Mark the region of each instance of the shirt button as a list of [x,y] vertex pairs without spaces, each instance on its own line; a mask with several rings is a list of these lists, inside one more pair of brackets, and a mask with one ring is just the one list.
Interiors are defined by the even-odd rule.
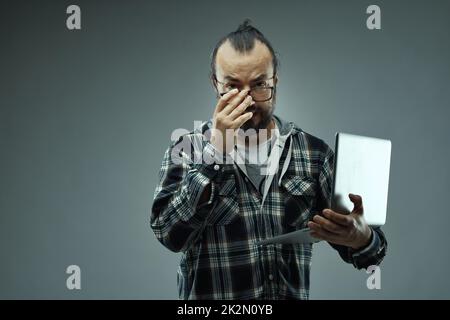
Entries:
[[217,164],[215,164],[213,168],[214,168],[214,170],[218,171],[220,168],[221,167]]
[[272,274],[269,274],[268,277],[271,282],[274,278]]

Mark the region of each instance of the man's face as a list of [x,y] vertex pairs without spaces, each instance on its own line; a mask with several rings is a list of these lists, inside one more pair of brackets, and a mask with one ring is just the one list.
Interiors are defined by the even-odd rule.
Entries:
[[[247,89],[254,90],[249,93],[253,96],[254,100],[258,100],[256,95],[252,94],[257,88],[268,87],[275,87],[277,79],[273,72],[272,56],[268,48],[256,39],[254,47],[251,51],[245,53],[241,53],[235,50],[229,41],[226,41],[218,50],[216,58],[216,80],[215,85],[219,94],[226,92],[234,88],[238,88],[240,90]],[[253,106],[248,107],[246,111],[251,111],[254,113],[251,119],[244,123],[241,128],[245,130],[252,128],[256,130],[266,128],[271,121],[275,102],[275,94],[273,89],[273,96],[267,101],[256,101]]]

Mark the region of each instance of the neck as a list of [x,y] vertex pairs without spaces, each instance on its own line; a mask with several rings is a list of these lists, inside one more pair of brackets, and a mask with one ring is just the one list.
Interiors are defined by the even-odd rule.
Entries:
[[275,122],[273,117],[272,116],[271,120],[268,125],[266,129],[268,130],[268,138],[271,138],[272,134],[272,129],[273,131],[276,127]]
[[272,136],[272,132],[276,127],[274,119],[272,117],[269,123],[266,128],[263,128],[263,130],[266,130],[266,134],[260,134],[259,135],[260,131],[258,131],[258,144],[270,139]]

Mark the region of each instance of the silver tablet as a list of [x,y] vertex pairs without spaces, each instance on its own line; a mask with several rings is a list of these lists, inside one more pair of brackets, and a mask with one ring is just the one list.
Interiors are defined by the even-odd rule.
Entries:
[[333,210],[343,213],[348,213],[352,211],[353,205],[348,196],[349,193],[360,195],[362,199],[364,211],[364,216],[368,224],[372,226],[380,226],[385,224],[386,218],[391,151],[391,141],[387,140],[344,133],[337,133],[336,136],[334,168],[334,178],[332,192],[332,201],[331,206]]

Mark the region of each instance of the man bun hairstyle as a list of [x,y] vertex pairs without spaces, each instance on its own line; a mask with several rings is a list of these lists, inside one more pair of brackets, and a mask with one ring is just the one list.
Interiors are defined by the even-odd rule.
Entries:
[[253,26],[250,19],[245,19],[238,27],[235,31],[231,32],[220,40],[216,45],[214,49],[212,54],[211,65],[211,76],[215,78],[216,70],[215,66],[217,53],[222,44],[228,40],[231,44],[234,49],[240,53],[245,53],[250,51],[254,48],[255,40],[257,40],[264,44],[268,49],[272,56],[272,62],[273,66],[274,74],[276,74],[279,63],[275,52],[271,44],[260,31]]

